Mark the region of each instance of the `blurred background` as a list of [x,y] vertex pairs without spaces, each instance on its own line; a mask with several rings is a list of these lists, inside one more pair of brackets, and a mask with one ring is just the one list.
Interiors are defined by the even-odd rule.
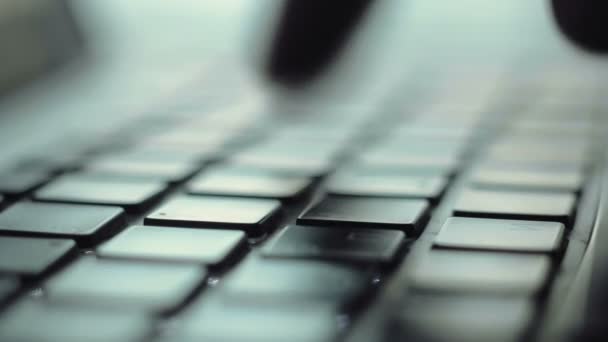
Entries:
[[[0,124],[11,127],[0,139],[1,158],[10,158],[15,149],[9,142],[19,141],[19,147],[36,148],[36,144],[44,144],[44,135],[56,130],[47,128],[60,126],[63,132],[111,127],[124,120],[151,112],[170,111],[167,102],[176,101],[175,94],[207,105],[211,98],[236,101],[237,89],[259,98],[291,98],[294,93],[269,82],[262,71],[280,2],[252,0],[198,1],[191,0],[101,1],[22,1],[2,1],[0,24],[4,27],[0,41],[3,46],[0,67]],[[542,78],[543,82],[565,88],[591,84],[605,73],[604,61],[578,51],[562,38],[556,29],[546,2],[522,0],[490,3],[482,0],[468,0],[450,4],[440,0],[410,1],[386,0],[375,2],[337,63],[312,87],[294,92],[299,99],[330,97],[335,101],[364,101],[396,89],[406,78],[418,83],[435,82],[438,76],[471,80],[481,78],[486,86],[493,77],[504,79],[504,75],[510,75],[510,85]]]

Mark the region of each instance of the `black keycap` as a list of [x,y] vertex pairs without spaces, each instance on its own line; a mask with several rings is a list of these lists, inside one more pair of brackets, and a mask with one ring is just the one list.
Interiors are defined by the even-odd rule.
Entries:
[[31,302],[24,302],[17,305],[4,314],[0,324],[0,340],[7,341],[79,342],[84,341],[100,342],[107,341],[118,341],[131,342],[140,341],[150,334],[150,320],[144,316],[127,311],[94,311],[81,308],[54,306]]
[[17,278],[6,276],[0,276],[0,304],[5,302],[8,299],[17,291],[19,284]]
[[279,301],[293,301],[321,300],[339,305],[347,303],[363,293],[370,284],[370,277],[363,272],[343,265],[317,261],[266,259],[248,261],[240,266],[223,280],[221,287],[223,291],[229,295],[237,296],[247,300],[266,302]]
[[454,248],[498,250],[530,252],[553,252],[560,248],[563,238],[565,228],[563,224],[558,222],[531,221],[453,217],[448,219],[435,239],[434,243],[438,246]]
[[125,221],[124,213],[122,208],[101,206],[43,203],[22,202],[11,206],[0,214],[0,234],[63,237],[74,239],[79,245],[89,246],[110,235],[123,226]]
[[406,239],[403,232],[396,230],[372,229],[337,229],[329,227],[321,227],[292,225],[285,228],[272,240],[263,247],[264,255],[271,257],[338,260],[354,262],[377,263],[385,263],[394,260]]
[[454,209],[455,215],[462,216],[506,218],[551,221],[555,220],[563,222],[567,222],[574,208],[575,196],[569,193],[546,193],[536,192],[496,191],[476,189],[465,189],[456,202]]
[[419,228],[425,219],[429,206],[426,200],[387,198],[332,196],[328,196],[321,201],[304,212],[298,219],[298,224],[317,225],[324,225],[350,228],[355,227],[400,229],[405,231],[413,232]]
[[202,229],[146,226],[132,226],[98,248],[98,254],[102,256],[149,260],[191,262],[212,265],[218,265],[227,261],[237,252],[245,247],[246,241],[246,235],[241,231],[234,230]]
[[33,238],[11,237],[0,237],[0,272],[3,273],[15,274],[27,277],[32,277],[41,275],[55,266],[59,264],[70,256],[74,256],[76,250],[74,241],[69,240]]
[[286,341],[301,342],[329,342],[335,340],[337,332],[336,318],[332,306],[312,303],[302,303],[296,307],[290,304],[282,305],[277,303],[264,305],[224,299],[206,298],[195,304],[192,309],[184,315],[183,320],[176,337],[168,340],[177,340],[186,342],[203,341],[239,341],[262,342],[282,342]]
[[551,263],[549,256],[538,254],[524,254],[472,251],[446,250],[432,250],[415,261],[410,270],[410,285],[416,289],[425,291],[481,293],[520,294],[529,295],[535,293],[543,286],[549,271]]
[[499,188],[529,190],[552,191],[570,191],[575,192],[581,189],[584,179],[583,173],[579,170],[561,170],[546,170],[542,171],[531,168],[492,168],[486,167],[478,170],[473,174],[472,181],[476,186]]
[[0,193],[10,196],[16,196],[24,194],[34,189],[42,184],[49,179],[48,174],[40,171],[32,170],[23,170],[21,171],[7,171],[0,173]]
[[202,281],[205,274],[204,270],[195,265],[162,264],[112,260],[98,260],[91,258],[83,258],[67,268],[47,282],[46,289],[50,299],[57,302],[75,303],[95,307],[119,308],[147,310],[155,312],[163,312],[177,307]]
[[158,198],[158,197],[165,189],[165,185],[160,182],[150,182],[136,181],[132,182],[120,180],[107,180],[75,176],[65,176],[47,185],[39,190],[35,194],[35,199],[42,201],[90,204],[109,205],[120,206],[129,211],[135,211],[144,209]]
[[268,198],[284,199],[288,199],[296,197],[309,187],[311,183],[310,179],[305,177],[288,175],[267,171],[255,171],[251,170],[245,173],[234,170],[226,169],[218,169],[204,173],[192,180],[188,186],[189,192],[193,194],[214,195]]
[[280,201],[265,199],[256,199],[210,196],[180,196],[172,199],[146,217],[144,221],[146,225],[178,226],[239,229],[249,232],[258,232],[265,229],[266,227],[278,213],[280,206]]
[[336,174],[329,182],[328,187],[328,191],[333,194],[355,196],[403,197],[407,197],[437,199],[441,194],[446,184],[446,178],[436,176],[432,177],[424,176],[408,175],[393,173],[388,174],[386,173],[380,174],[377,172],[353,172],[348,171]]
[[391,333],[395,340],[402,341],[502,341],[518,341],[525,340],[524,335],[533,317],[535,307],[534,302],[528,298],[520,297],[466,296],[409,295],[406,301],[400,305],[404,310],[399,313],[397,326],[399,330]]
[[116,178],[153,181],[170,182],[179,182],[187,178],[196,172],[199,167],[191,163],[177,162],[163,162],[145,161],[129,160],[107,157],[100,160],[94,161],[88,164],[84,169],[87,175],[110,179]]

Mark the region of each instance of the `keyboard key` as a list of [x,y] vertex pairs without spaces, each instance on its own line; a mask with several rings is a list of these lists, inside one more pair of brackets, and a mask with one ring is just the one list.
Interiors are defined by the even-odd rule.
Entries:
[[376,228],[399,229],[412,233],[420,227],[426,217],[429,205],[426,200],[387,198],[371,198],[336,196],[329,196],[324,199],[304,212],[298,219],[298,224],[331,226]]
[[115,207],[46,203],[21,202],[11,206],[0,214],[0,234],[23,235],[73,238],[80,246],[89,246],[112,234],[123,226],[125,222],[125,217],[122,209]]
[[172,199],[146,217],[144,223],[150,225],[220,228],[241,229],[250,232],[257,232],[264,231],[266,227],[278,213],[280,206],[280,201],[265,199],[252,199],[212,196],[180,196]]
[[512,191],[496,191],[476,189],[466,189],[460,196],[455,205],[454,211],[455,215],[462,216],[508,218],[530,220],[534,220],[567,222],[574,208],[575,200],[574,194],[564,193],[520,192]]
[[505,162],[522,165],[535,164],[554,166],[558,166],[565,165],[573,167],[582,168],[589,163],[589,155],[584,151],[574,149],[574,151],[565,151],[569,146],[556,146],[531,142],[526,143],[504,144],[498,144],[493,146],[487,150],[484,158],[490,161]]
[[150,334],[150,322],[142,315],[119,311],[109,312],[85,310],[80,308],[58,307],[30,302],[25,302],[17,305],[4,314],[0,322],[0,341],[22,341],[73,342],[90,341],[94,342],[115,341],[133,342],[140,341]]
[[74,242],[70,240],[33,238],[9,237],[0,237],[0,273],[5,273],[14,274],[26,277],[32,277],[39,276],[48,271],[59,264],[70,256],[74,256],[76,251]]
[[577,192],[582,186],[584,179],[582,172],[578,171],[543,171],[531,169],[525,169],[521,168],[517,169],[499,169],[483,168],[476,171],[472,177],[472,182],[479,186],[496,187],[512,189],[532,190],[565,191]]
[[102,256],[148,260],[173,261],[200,263],[210,265],[218,265],[225,262],[238,251],[244,249],[246,242],[246,235],[240,231],[209,229],[201,229],[166,227],[144,226],[134,226],[125,230],[98,248],[98,254]]
[[179,182],[187,178],[195,173],[199,167],[193,164],[174,162],[162,162],[125,160],[107,157],[107,158],[92,162],[87,165],[84,170],[89,175],[95,175],[98,177],[106,177],[111,180],[114,177],[128,179],[168,182]]
[[338,264],[314,261],[291,260],[267,259],[249,261],[243,264],[224,279],[221,289],[228,294],[248,300],[264,302],[285,301],[319,300],[340,305],[347,303],[363,293],[370,284],[370,277],[359,270]]
[[394,173],[390,174],[383,174],[376,172],[343,172],[336,175],[329,181],[328,190],[331,194],[358,196],[402,197],[410,197],[436,199],[440,196],[444,189],[446,184],[446,179],[442,177],[430,177],[411,175],[406,175]]
[[448,219],[437,236],[434,242],[438,246],[454,248],[499,250],[529,252],[554,252],[560,248],[563,238],[565,228],[562,223],[554,222],[488,219],[453,217]]
[[330,306],[310,304],[301,304],[297,306],[274,304],[263,305],[222,299],[212,299],[207,298],[200,303],[196,303],[193,309],[188,312],[177,334],[177,340],[186,342],[205,341],[239,341],[262,342],[282,342],[286,341],[301,342],[328,342],[336,340],[337,328],[335,314]]
[[42,201],[91,204],[122,206],[126,211],[134,211],[143,210],[157,199],[165,189],[165,185],[159,182],[135,182],[106,180],[74,176],[65,176],[51,183],[39,190],[35,194],[35,199]]
[[284,174],[309,177],[316,177],[324,175],[330,172],[335,167],[332,158],[325,156],[320,156],[308,153],[303,155],[296,149],[289,151],[275,152],[259,151],[244,151],[237,154],[228,160],[228,164],[255,169],[268,170]]
[[372,229],[336,229],[328,227],[321,227],[292,225],[285,228],[272,240],[263,247],[264,255],[271,257],[336,260],[371,263],[388,263],[395,259],[406,239],[403,232],[396,230]]
[[430,172],[433,174],[438,174],[447,175],[452,173],[457,167],[459,163],[458,158],[452,155],[412,155],[400,154],[393,151],[371,150],[363,153],[356,159],[355,164],[372,169],[397,169],[405,172],[418,171]]
[[395,155],[436,156],[451,156],[458,157],[462,155],[466,146],[464,140],[444,138],[429,138],[428,136],[418,137],[414,135],[405,136],[401,135],[391,135],[385,138],[381,138],[381,141],[371,150],[376,151],[380,151],[384,153],[394,153]]
[[450,341],[518,341],[525,340],[523,336],[534,314],[534,303],[527,298],[507,298],[483,296],[454,296],[419,295],[409,296],[403,305],[404,310],[399,315],[398,325],[399,333],[393,332],[393,336],[400,336],[395,340],[404,341],[433,341],[437,342]]
[[259,171],[255,172],[251,170],[245,173],[219,169],[204,173],[192,180],[188,186],[189,192],[193,194],[214,195],[269,198],[284,199],[288,199],[296,197],[302,193],[312,184],[309,178],[298,176],[292,176],[278,173]]
[[0,174],[0,193],[10,196],[20,196],[32,190],[41,185],[49,179],[48,173],[34,170],[23,170],[21,171],[5,171]]
[[412,265],[410,277],[411,285],[416,289],[428,291],[464,292],[475,293],[528,294],[536,293],[543,286],[549,271],[551,263],[550,259],[547,255],[486,252],[475,252],[451,250],[431,250]]
[[64,270],[49,281],[46,287],[50,299],[59,302],[66,302],[92,306],[116,308],[137,309],[159,312],[167,311],[175,308],[184,301],[187,297],[202,281],[205,274],[204,270],[194,265],[160,264],[110,260],[97,260],[93,258],[83,258]]

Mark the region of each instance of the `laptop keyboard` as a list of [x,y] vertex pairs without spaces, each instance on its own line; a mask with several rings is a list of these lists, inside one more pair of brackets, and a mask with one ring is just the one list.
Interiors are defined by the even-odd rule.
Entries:
[[598,110],[581,100],[579,108],[542,98],[530,104],[506,107],[503,100],[486,106],[454,104],[450,101],[372,112],[353,107],[319,106],[306,113],[288,113],[274,118],[252,111],[217,110],[209,114],[150,115],[113,132],[49,149],[52,153],[26,156],[0,175],[2,206],[0,213],[0,340],[13,341],[203,341],[331,341],[351,338],[351,329],[398,287],[401,296],[388,322],[386,341],[395,337],[446,340],[515,340],[534,337],[547,303],[580,262],[581,253],[570,244],[584,247],[589,239],[592,221],[577,218],[592,217],[597,203],[596,181],[601,162],[598,140],[605,128]]

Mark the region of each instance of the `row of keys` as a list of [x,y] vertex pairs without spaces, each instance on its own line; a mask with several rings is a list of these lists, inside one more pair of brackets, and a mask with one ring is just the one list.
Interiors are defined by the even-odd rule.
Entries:
[[585,171],[588,161],[588,144],[582,139],[567,141],[550,130],[541,135],[529,134],[527,125],[520,126],[517,119],[505,136],[500,137],[481,152],[480,161],[464,179],[464,188],[456,195],[452,210],[452,217],[448,218],[433,239],[431,248],[414,260],[409,271],[410,287],[418,294],[480,296],[506,295],[510,298],[534,296],[544,289],[554,267],[555,255],[564,251],[567,230],[573,223],[578,197],[585,184]]

